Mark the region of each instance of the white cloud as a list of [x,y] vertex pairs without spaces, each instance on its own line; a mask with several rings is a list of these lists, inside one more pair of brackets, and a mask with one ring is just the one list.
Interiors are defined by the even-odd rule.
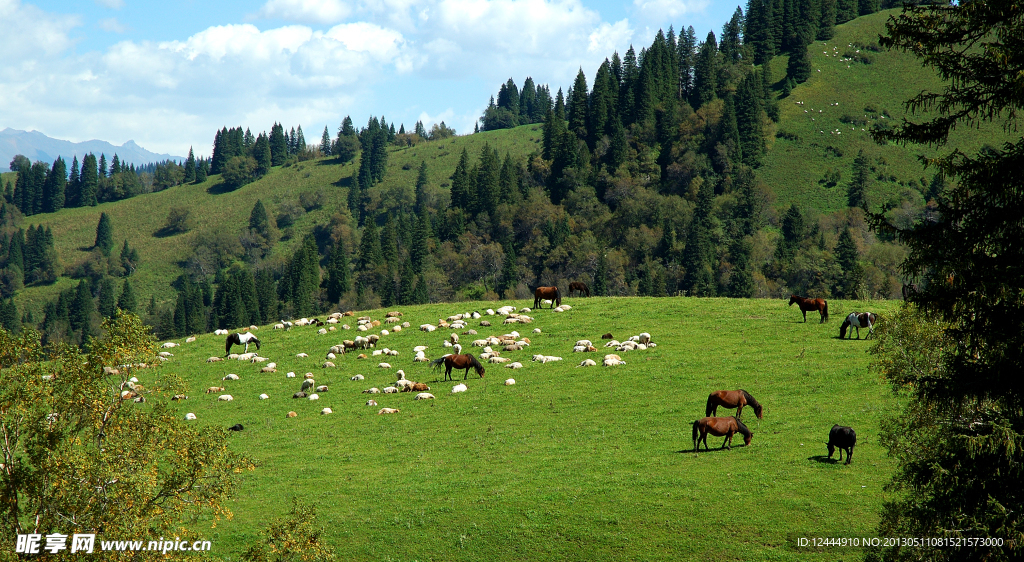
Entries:
[[124,4],[124,0],[93,0],[98,5],[112,9],[120,9]]
[[127,28],[116,19],[118,18],[109,18],[98,21],[100,28],[106,31],[120,34],[125,32]]
[[18,61],[24,57],[34,58],[40,54],[53,55],[73,47],[74,42],[69,36],[69,31],[81,25],[81,20],[78,16],[47,13],[32,5],[24,5],[18,0],[0,0],[0,50],[6,63],[0,66],[10,68],[17,65]]
[[280,19],[299,22],[329,24],[343,21],[351,12],[351,8],[345,3],[340,0],[269,0],[256,15],[256,17],[271,19]]
[[629,26],[628,20],[624,19],[613,24],[603,23],[589,35],[588,52],[595,53],[606,56],[620,46],[628,43],[633,34],[633,30]]
[[633,4],[635,8],[645,19],[656,21],[672,20],[684,15],[703,13],[710,3],[709,0],[634,0]]

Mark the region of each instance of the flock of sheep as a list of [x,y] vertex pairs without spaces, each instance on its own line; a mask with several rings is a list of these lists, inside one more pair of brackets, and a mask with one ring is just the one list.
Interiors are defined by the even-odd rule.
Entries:
[[[481,328],[492,328],[491,317],[500,317],[502,325],[533,323],[532,310],[509,305],[494,309],[454,314],[431,324],[420,324],[419,330],[428,334],[439,329],[462,331],[449,333],[442,343],[441,356],[462,353],[463,345],[482,348],[478,356],[481,362],[503,365],[510,369],[523,369],[523,363],[505,355],[525,350],[531,345],[530,339],[513,330],[503,334],[480,337],[476,329],[469,326],[472,321]],[[335,361],[347,354],[356,353],[359,360],[374,357],[396,361],[401,352],[383,345],[389,335],[413,327],[408,321],[402,321],[402,312],[391,311],[380,321],[367,316],[355,318],[354,330],[366,333],[330,346],[320,367],[326,370],[336,367]],[[645,332],[620,342],[607,333],[601,338],[610,340],[602,345],[606,350],[619,352],[606,354],[601,362],[606,367],[626,364],[618,353],[644,350],[655,347],[650,334]],[[428,400],[436,398],[428,384],[407,379],[404,369],[396,369],[396,380],[384,388],[372,387],[361,391],[367,394],[397,394],[403,392],[416,392],[414,400]],[[274,329],[287,330],[308,326],[316,327],[318,335],[327,335],[334,331],[354,329],[343,320],[354,313],[333,313],[325,320],[303,318],[293,321],[282,321],[274,325]],[[229,353],[224,357],[209,357],[205,362],[212,363],[230,360],[262,365],[260,373],[277,373],[277,364],[257,352]],[[329,392],[329,385],[317,384],[314,373],[309,372],[304,375],[292,399],[320,400],[320,394]],[[206,388],[206,394],[216,394],[218,401],[233,401],[234,397],[223,383],[241,380],[239,374],[227,373],[218,385]],[[412,347],[413,363],[430,362],[428,344]],[[571,352],[584,353],[599,351],[592,341],[583,339],[575,342]],[[562,357],[534,354],[531,360],[541,363],[561,361]],[[468,391],[467,384],[455,384],[449,394],[457,394]],[[378,414],[400,413],[400,408],[380,407]],[[556,314],[573,310],[569,304],[550,309]],[[584,358],[579,367],[597,366],[598,361]],[[122,397],[133,398],[138,395],[131,387],[127,387]],[[393,368],[390,362],[380,361],[376,367],[388,370]],[[349,378],[352,382],[365,380],[365,375],[357,374]],[[169,360],[174,355],[165,351],[160,354],[162,359]],[[370,406],[380,406],[374,397],[365,402]],[[332,408],[322,408],[320,415],[333,414]],[[308,353],[296,353],[296,359],[309,358]],[[298,378],[294,371],[285,373],[285,378]],[[506,386],[517,384],[514,378],[504,380]],[[186,420],[198,419],[194,412],[185,415]],[[166,342],[162,347],[171,348],[181,344]],[[229,335],[228,330],[217,330],[216,335]],[[271,397],[263,392],[258,399],[265,400]],[[258,326],[250,326],[243,331],[256,331]],[[296,417],[298,412],[290,411],[286,417]],[[183,395],[176,395],[173,400],[188,399]],[[540,334],[541,328],[534,328],[533,335]],[[462,340],[459,335],[476,338]],[[192,337],[185,341],[190,343],[196,340]]]

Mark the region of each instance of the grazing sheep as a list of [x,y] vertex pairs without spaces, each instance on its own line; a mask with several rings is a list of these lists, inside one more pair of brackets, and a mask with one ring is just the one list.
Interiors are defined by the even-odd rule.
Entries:
[[561,357],[553,356],[544,356],[543,363],[557,361],[561,361],[562,359]]
[[428,348],[428,346],[422,345],[413,348],[414,353],[415,352],[425,352]]
[[307,358],[308,356],[308,354],[303,352],[304,353],[300,353],[296,354],[296,358]]
[[417,356],[413,358],[413,362],[428,362],[431,360],[430,359],[422,355],[417,355]]
[[322,366],[324,368],[331,368],[335,367],[335,364],[334,363],[329,361],[325,361]]
[[211,357],[206,360],[207,363],[219,362],[224,360],[220,357]]
[[236,374],[229,374],[222,378],[222,380],[238,380],[241,378]]
[[385,319],[385,323],[388,324],[396,324],[401,322],[400,318],[394,317],[389,317]]
[[226,395],[220,395],[218,398],[219,401],[233,401],[233,397],[230,395],[224,394]]
[[379,388],[373,387],[371,388],[363,391],[363,393],[373,394],[377,394],[382,392],[378,389]]
[[159,352],[158,355],[159,356],[163,358],[172,357],[173,357],[173,354],[169,352],[163,351],[165,352]]
[[617,347],[621,345],[621,344],[618,340],[612,339],[612,340],[606,343],[605,343],[603,347],[609,348],[610,347]]
[[388,363],[382,362],[378,364],[378,368],[389,369],[393,367]]
[[185,414],[184,418],[186,421],[195,420],[197,419],[196,415],[190,412]]
[[206,394],[209,394],[218,392],[222,392],[226,389],[223,387],[208,387],[207,391],[206,389]]
[[490,327],[491,325],[490,321],[482,320],[479,325],[482,327]]
[[304,379],[313,379],[314,377],[314,375],[312,373],[308,372],[304,375]]
[[350,380],[355,381],[365,380],[364,379],[366,378],[361,374],[357,374],[350,378]]
[[519,362],[514,362],[506,365],[506,368],[514,369],[518,369],[523,368],[523,365]]
[[399,389],[404,389],[411,386],[416,383],[403,378],[398,380],[394,384],[394,388]]
[[453,387],[451,393],[453,394],[462,392],[466,392],[468,388],[465,384],[458,384]]
[[504,385],[508,386],[515,385],[516,383],[515,379],[511,378],[504,380]]
[[378,411],[378,415],[399,413],[400,409],[389,408],[385,407],[386,408],[382,408]]
[[325,358],[329,360],[333,360],[337,358],[336,357],[335,353],[331,352],[329,352],[326,356]]
[[297,392],[293,394],[293,399],[307,398],[308,394],[305,392]]
[[511,361],[511,358],[493,356],[488,359],[490,363],[498,364],[503,363],[507,363]]
[[284,324],[278,323],[273,326],[273,329],[277,330],[280,329],[285,329],[285,328]]
[[319,400],[319,398],[318,394],[317,394],[313,393],[315,394],[311,394],[306,398],[309,400]]
[[596,362],[594,360],[590,359],[584,359],[578,366],[583,367],[596,366]]
[[147,399],[143,396],[138,396],[133,399],[134,404],[135,403],[145,403]]
[[228,335],[229,331],[225,329],[216,329],[214,333],[216,335]]
[[588,346],[578,345],[573,347],[573,352],[585,352],[589,351],[590,348]]
[[297,375],[293,372],[289,372],[286,374],[286,378],[295,378],[296,376]]
[[383,393],[387,394],[398,393],[399,389],[394,386],[390,386],[392,387],[386,387],[383,389]]
[[426,332],[431,332],[437,329],[437,327],[430,324],[424,324],[420,325],[420,330]]
[[179,344],[172,342],[166,342],[160,346],[163,348],[170,348],[177,347]]
[[238,360],[239,358],[239,354],[235,353],[232,353],[226,356],[227,359],[235,360]]
[[171,399],[172,401],[187,400],[189,396],[182,394],[176,394],[178,395],[174,395]]
[[363,332],[368,331],[367,325],[363,324],[357,326],[357,330]]
[[645,345],[650,343],[651,339],[651,334],[645,332],[638,335],[638,342]]
[[266,366],[266,367],[261,368],[261,372],[266,373],[276,373],[277,371],[275,367]]
[[378,404],[375,400],[371,399],[369,400],[367,400],[366,405],[371,406],[377,406]]
[[313,388],[315,385],[315,381],[312,379],[305,379],[302,383],[300,391],[306,391]]
[[320,413],[322,414],[320,415],[325,415],[332,414],[333,412],[333,410],[331,408],[327,407],[328,408],[323,408]]
[[357,359],[364,359],[368,358],[366,354],[359,354],[357,357]]
[[297,417],[297,413],[294,411],[289,411],[286,416],[288,418],[292,418]]
[[374,350],[371,354],[371,356],[379,356],[384,354],[384,350],[382,349],[377,349],[379,350]]
[[329,390],[328,386],[326,385],[321,385],[316,387],[316,391],[319,392],[328,392]]
[[260,394],[259,397],[260,400],[264,400],[269,399],[269,395],[268,395],[264,393],[262,394]]
[[435,397],[434,395],[430,393],[423,392],[416,395],[415,400],[419,400],[434,399]]
[[613,335],[611,333],[607,333],[603,335],[602,334],[601,339],[613,339]]

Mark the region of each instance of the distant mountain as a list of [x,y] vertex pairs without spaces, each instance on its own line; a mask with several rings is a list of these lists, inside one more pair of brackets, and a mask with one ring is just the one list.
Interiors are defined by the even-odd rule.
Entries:
[[159,154],[148,151],[131,140],[118,147],[106,141],[93,140],[76,143],[52,138],[37,131],[25,131],[6,128],[0,132],[0,168],[6,171],[9,162],[18,154],[22,154],[34,162],[38,160],[51,164],[59,156],[63,157],[69,167],[73,157],[77,155],[80,161],[85,154],[92,153],[96,155],[105,154],[109,163],[116,152],[121,162],[139,165],[171,159],[183,161],[185,157],[166,154]]

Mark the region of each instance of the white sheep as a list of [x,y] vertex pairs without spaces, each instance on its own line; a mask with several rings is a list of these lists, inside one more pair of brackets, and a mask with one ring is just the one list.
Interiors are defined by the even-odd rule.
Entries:
[[467,386],[464,384],[459,383],[461,384],[456,385],[453,387],[451,392],[452,394],[456,393],[465,392],[467,391]]
[[177,347],[179,344],[172,342],[166,342],[160,347],[165,348],[170,348]]
[[378,368],[389,369],[393,367],[388,363],[384,362],[382,362],[378,364]]
[[332,414],[333,412],[333,410],[331,408],[327,407],[328,408],[323,408],[320,413],[322,414],[320,415],[325,415]]
[[350,378],[350,380],[354,381],[358,381],[363,380],[366,378],[361,374],[356,374]]
[[328,331],[327,330],[326,328],[320,328],[317,333],[320,335],[326,335]]
[[218,398],[219,401],[233,401],[233,397],[230,395],[225,395],[220,395]]
[[515,385],[516,383],[515,379],[511,378],[504,380],[504,385],[508,386]]
[[415,400],[419,400],[434,399],[435,397],[433,394],[424,392],[416,395]]
[[286,378],[295,378],[296,376],[297,375],[293,372],[289,372],[286,374]]
[[315,387],[315,381],[312,379],[305,379],[302,383],[300,391],[304,392],[311,389]]
[[506,368],[514,369],[518,369],[523,368],[523,367],[522,363],[518,362],[514,362],[506,365]]
[[269,395],[268,395],[264,393],[262,394],[260,394],[259,397],[260,400],[264,400],[269,399]]
[[238,380],[241,378],[236,374],[228,374],[221,379],[224,380]]
[[585,359],[577,366],[582,367],[596,366],[596,362],[594,360],[590,359]]
[[373,387],[371,388],[363,391],[363,393],[373,394],[377,394],[382,392],[378,389],[379,388]]
[[323,369],[324,368],[332,368],[336,366],[333,362],[327,361],[322,364]]
[[319,396],[318,395],[314,393],[315,394],[311,394],[306,398],[309,400],[319,400]]
[[371,399],[366,402],[366,405],[371,406],[377,406],[378,404],[375,400]]
[[398,393],[400,389],[394,386],[389,386],[391,387],[386,387],[383,389],[383,393],[387,394]]
[[300,353],[296,354],[296,358],[307,358],[308,356],[308,354],[303,352],[304,353]]
[[195,420],[197,419],[196,415],[190,412],[185,414],[184,418],[186,421]]

